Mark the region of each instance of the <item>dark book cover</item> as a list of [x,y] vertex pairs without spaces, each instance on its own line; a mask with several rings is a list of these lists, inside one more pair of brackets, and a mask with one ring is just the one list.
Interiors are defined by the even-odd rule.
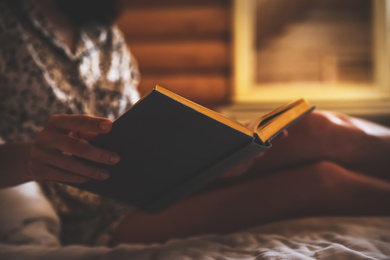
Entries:
[[103,181],[92,180],[76,187],[134,205],[147,212],[160,212],[181,198],[206,184],[225,172],[269,147],[269,143],[263,144],[255,135],[251,136],[210,117],[156,90],[153,90],[113,123],[112,130],[107,134],[99,135],[90,142],[95,145],[116,152],[120,155],[121,161],[113,166],[105,166],[111,174],[110,179]]

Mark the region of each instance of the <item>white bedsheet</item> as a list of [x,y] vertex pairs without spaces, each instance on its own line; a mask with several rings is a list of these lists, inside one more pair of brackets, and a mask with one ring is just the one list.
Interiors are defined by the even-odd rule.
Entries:
[[[390,217],[339,218],[314,218],[286,221],[260,227],[247,231],[224,236],[211,235],[181,240],[173,240],[163,245],[122,245],[112,249],[101,247],[92,248],[79,246],[62,247],[30,243],[24,244],[0,244],[0,259],[6,260],[35,259],[61,259],[65,260],[74,259],[134,259],[145,260],[158,259],[162,260],[181,259],[265,259],[390,259]],[[28,227],[33,234],[26,235],[44,237],[46,232],[42,222],[36,222],[37,228]]]
[[[33,214],[23,211],[22,203],[29,203],[28,200],[16,201],[3,200],[9,193],[0,190],[0,207],[2,211],[0,215],[0,260],[19,260],[23,259],[44,260],[51,259],[68,260],[73,259],[104,260],[108,259],[117,260],[127,259],[148,260],[155,259],[160,260],[185,259],[240,259],[244,260],[257,259],[390,259],[390,217],[332,217],[312,218],[292,220],[265,225],[248,230],[224,236],[214,235],[201,236],[182,240],[174,240],[162,245],[121,245],[115,248],[74,246],[61,247],[58,242],[58,221],[51,211],[42,210],[47,206],[33,210]],[[18,214],[14,220],[10,218],[14,213],[15,207]],[[34,203],[37,203],[37,197],[33,197]]]

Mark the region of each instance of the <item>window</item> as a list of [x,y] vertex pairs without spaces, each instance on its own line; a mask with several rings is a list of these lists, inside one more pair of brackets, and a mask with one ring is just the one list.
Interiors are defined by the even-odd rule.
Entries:
[[234,42],[235,48],[234,61],[234,102],[236,106],[268,109],[272,106],[298,98],[304,97],[321,109],[335,110],[355,115],[370,114],[390,114],[390,89],[389,22],[390,0],[234,0]]

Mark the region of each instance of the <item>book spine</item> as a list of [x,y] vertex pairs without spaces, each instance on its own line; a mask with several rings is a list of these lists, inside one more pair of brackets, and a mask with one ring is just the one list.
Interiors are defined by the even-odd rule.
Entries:
[[174,189],[169,193],[164,196],[162,196],[149,205],[145,205],[141,207],[145,212],[152,213],[158,213],[162,211],[182,198],[192,193],[198,189],[206,185],[215,179],[220,176],[244,162],[252,158],[256,155],[264,151],[270,147],[269,143],[262,145],[253,140],[252,142],[241,149],[228,156],[224,159],[215,164],[200,174],[196,174],[194,177],[179,185],[177,189]]

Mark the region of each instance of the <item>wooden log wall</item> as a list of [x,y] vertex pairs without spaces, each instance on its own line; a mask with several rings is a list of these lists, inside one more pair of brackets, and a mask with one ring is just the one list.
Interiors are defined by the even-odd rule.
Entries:
[[231,0],[166,0],[162,1],[154,0],[122,0],[123,12],[118,21],[118,25],[124,33],[130,49],[138,61],[142,77],[140,88],[141,93],[147,92],[153,87],[158,84],[201,104],[208,106],[213,106],[223,104],[229,101],[231,86],[231,41],[232,33],[231,27],[232,19]]

